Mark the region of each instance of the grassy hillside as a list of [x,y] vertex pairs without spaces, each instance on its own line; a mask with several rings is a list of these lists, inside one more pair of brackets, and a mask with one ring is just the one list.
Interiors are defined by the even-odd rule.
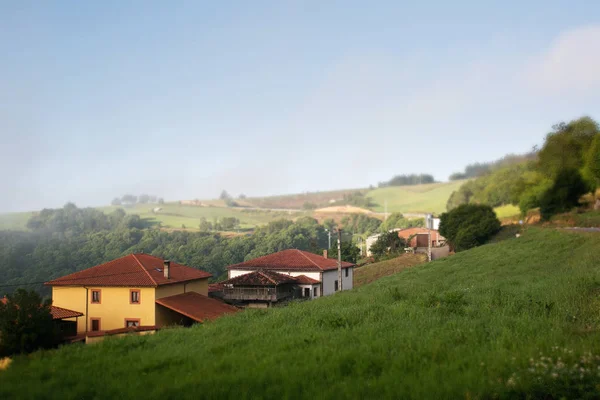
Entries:
[[423,254],[404,254],[399,257],[392,259],[372,264],[369,264],[355,269],[354,276],[354,287],[359,287],[375,281],[383,277],[392,275],[403,271],[408,268],[424,263],[427,259],[427,256]]
[[404,213],[411,212],[427,212],[440,213],[446,211],[446,204],[452,192],[458,189],[465,181],[452,181],[454,182],[407,186],[402,186],[379,188],[368,192],[367,196],[371,197],[377,205],[373,209],[374,211],[385,212],[385,203],[387,199],[387,208],[388,212],[400,212]]
[[0,230],[26,230],[26,224],[28,220],[32,214],[31,212],[19,212],[15,213],[4,213],[0,214]]
[[530,228],[524,235],[416,267],[347,292],[278,309],[246,311],[194,328],[165,330],[155,335],[112,340],[89,346],[70,346],[15,359],[6,371],[0,371],[0,398],[62,399],[103,398],[223,398],[247,399],[252,398],[514,398],[529,394],[531,398],[599,398],[600,337],[600,267],[596,256],[600,251],[600,236]]
[[[302,213],[283,211],[255,210],[245,210],[236,208],[216,207],[186,206],[175,203],[168,203],[160,206],[154,205],[150,205],[138,204],[134,207],[124,208],[127,213],[137,214],[154,222],[160,222],[163,227],[167,228],[180,229],[183,225],[190,230],[197,230],[202,217],[206,218],[209,222],[213,222],[215,218],[233,217],[238,218],[241,222],[240,229],[250,229],[265,224],[276,219],[285,218],[291,219],[304,215]],[[106,212],[110,212],[117,207],[106,207],[101,209]],[[161,207],[161,210],[155,213],[151,210],[156,207]]]

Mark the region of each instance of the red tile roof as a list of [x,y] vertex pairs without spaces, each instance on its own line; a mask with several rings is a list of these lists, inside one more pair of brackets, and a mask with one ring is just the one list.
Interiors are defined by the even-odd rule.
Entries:
[[53,320],[58,320],[68,318],[79,317],[84,315],[83,313],[55,306],[51,306],[51,307],[50,311],[53,318]]
[[65,276],[61,277],[45,283],[46,285],[55,286],[111,286],[142,287],[147,286],[152,287],[206,278],[213,276],[205,271],[170,262],[170,279],[165,278],[163,270],[163,259],[146,254],[132,254]]
[[320,284],[320,281],[309,277],[305,275],[295,276],[294,278],[297,284],[304,284],[306,285],[311,284],[309,285],[316,284]]
[[218,300],[213,299],[195,292],[188,292],[158,299],[157,298],[156,303],[199,322],[203,322],[207,320],[213,320],[223,315],[237,312],[239,309],[235,307]]
[[[337,260],[327,258],[308,252],[295,249],[288,249],[241,263],[228,266],[227,269],[254,270],[260,269],[269,270],[298,271],[324,271],[337,269]],[[347,262],[342,262],[342,268],[352,267],[355,265]]]
[[208,285],[208,293],[217,292],[223,291],[223,287],[222,283],[214,283]]
[[[83,313],[51,305],[50,307],[50,311],[53,320],[57,320],[82,316],[84,315]],[[5,297],[0,299],[0,303],[6,304],[9,300]]]
[[293,277],[268,270],[261,270],[263,269],[241,275],[222,282],[220,283],[223,284],[257,286],[268,286],[277,285],[285,283],[293,283],[296,281]]

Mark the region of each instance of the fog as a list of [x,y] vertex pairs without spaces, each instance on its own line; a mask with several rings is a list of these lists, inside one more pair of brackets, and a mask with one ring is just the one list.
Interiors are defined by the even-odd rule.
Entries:
[[[556,8],[520,7],[520,16],[498,10],[474,9],[468,3],[436,7],[435,12],[425,5],[401,6],[393,2],[377,8],[351,3],[343,8],[308,2],[277,2],[270,5],[240,4],[235,7],[189,4],[178,6],[99,4],[5,4],[0,7],[0,212],[35,210],[75,202],[79,207],[106,205],[117,195],[148,193],[170,200],[216,198],[224,188],[233,195],[254,196],[365,187],[404,173],[427,173],[442,181],[471,162],[495,160],[508,153],[522,153],[541,143],[553,124],[587,114],[594,118],[600,106],[600,33],[600,5],[591,5],[583,12],[558,13],[569,4],[557,4]],[[523,28],[535,24],[536,31]]]

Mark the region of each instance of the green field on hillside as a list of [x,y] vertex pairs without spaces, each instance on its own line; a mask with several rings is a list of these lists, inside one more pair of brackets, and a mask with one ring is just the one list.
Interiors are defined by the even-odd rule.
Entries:
[[355,269],[354,274],[354,287],[359,287],[373,282],[383,277],[392,275],[403,271],[408,268],[424,263],[427,259],[426,254],[408,254],[408,253],[392,259],[376,263],[366,265]]
[[33,213],[31,212],[16,212],[14,213],[6,213],[0,214],[0,230],[27,230],[26,225],[28,220]]
[[162,331],[155,335],[114,339],[90,346],[71,345],[59,349],[16,358],[6,371],[0,371],[0,398],[40,399],[123,398],[235,398],[391,398],[414,399],[540,398],[599,398],[600,376],[600,266],[596,260],[600,249],[600,235],[529,228],[522,236],[471,250],[434,262],[414,267],[354,290],[287,307],[264,310],[250,310],[203,325]]
[[[198,230],[199,224],[202,217],[206,218],[208,222],[214,222],[215,218],[234,217],[240,219],[240,229],[251,229],[277,219],[285,218],[290,219],[296,218],[303,215],[303,213],[281,211],[259,210],[246,210],[238,208],[216,207],[187,206],[175,203],[168,203],[161,205],[138,204],[133,207],[123,208],[127,213],[136,214],[143,218],[155,223],[160,222],[163,228],[181,229],[184,225],[188,230]],[[105,207],[100,209],[106,212],[110,212],[118,207]],[[152,212],[155,207],[160,207],[161,211]]]
[[421,185],[407,186],[399,186],[380,188],[369,191],[366,195],[372,199],[376,206],[372,208],[374,211],[385,212],[385,204],[387,200],[387,212],[416,213],[426,212],[439,213],[446,212],[446,204],[452,192],[458,189],[465,181],[454,181],[446,183],[437,183]]

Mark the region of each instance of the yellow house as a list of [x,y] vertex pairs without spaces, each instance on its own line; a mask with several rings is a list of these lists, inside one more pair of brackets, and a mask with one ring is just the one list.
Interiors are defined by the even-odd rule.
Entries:
[[208,297],[208,278],[212,275],[206,272],[146,254],[131,254],[45,283],[52,287],[53,305],[76,311],[84,315],[77,320],[77,333],[92,337],[102,336],[106,334],[119,334],[131,331],[152,331],[164,326],[176,324],[188,325],[237,311],[237,308]]

